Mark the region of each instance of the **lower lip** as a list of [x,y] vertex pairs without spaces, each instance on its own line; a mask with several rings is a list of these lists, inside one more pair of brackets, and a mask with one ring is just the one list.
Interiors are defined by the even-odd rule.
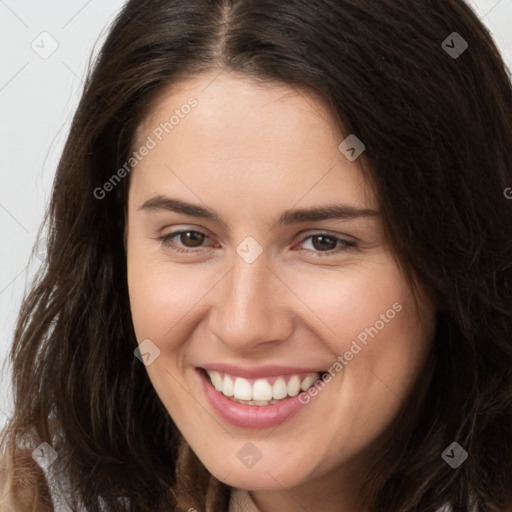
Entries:
[[299,399],[302,393],[294,397],[287,398],[276,404],[265,406],[250,405],[240,404],[229,399],[215,389],[207,376],[203,370],[197,369],[204,391],[216,413],[224,420],[233,425],[249,429],[275,427],[291,417],[305,406]]

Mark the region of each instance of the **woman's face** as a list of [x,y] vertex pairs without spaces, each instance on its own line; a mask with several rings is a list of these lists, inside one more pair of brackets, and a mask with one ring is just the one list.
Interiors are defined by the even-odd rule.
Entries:
[[427,356],[434,330],[434,310],[428,299],[420,297],[421,312],[417,310],[411,290],[387,243],[376,199],[364,181],[351,152],[338,149],[342,139],[322,102],[284,85],[258,85],[233,73],[198,75],[165,92],[138,131],[136,147],[139,156],[131,173],[127,231],[128,280],[132,318],[148,375],[160,399],[195,453],[213,475],[234,487],[256,490],[291,489],[322,478],[322,482],[354,474],[356,466],[363,468],[370,445],[397,414]]

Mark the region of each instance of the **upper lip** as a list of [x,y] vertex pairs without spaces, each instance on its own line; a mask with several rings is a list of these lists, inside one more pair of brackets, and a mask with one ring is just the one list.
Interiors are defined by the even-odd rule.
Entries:
[[296,367],[277,365],[265,365],[254,367],[244,367],[236,365],[220,363],[204,364],[200,368],[211,371],[216,371],[222,373],[226,373],[229,375],[247,378],[270,377],[288,375],[316,373],[323,373],[325,370],[316,369],[304,367]]

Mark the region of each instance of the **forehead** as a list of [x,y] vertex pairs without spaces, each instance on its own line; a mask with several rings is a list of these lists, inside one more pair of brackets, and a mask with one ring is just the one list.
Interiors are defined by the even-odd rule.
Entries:
[[337,148],[344,138],[332,114],[319,97],[302,89],[276,83],[259,83],[237,74],[216,72],[192,77],[161,91],[152,103],[150,111],[138,128],[134,150],[142,147],[150,138],[153,142],[151,151],[136,166],[132,174],[133,186],[149,193],[157,187],[169,185],[180,176],[193,183],[196,194],[214,186],[218,190],[221,183],[225,184],[225,193],[235,193],[263,197],[265,193],[278,190],[284,191],[291,201],[299,199],[298,194],[343,194],[343,198],[359,203],[374,203],[373,197],[364,182],[357,162],[350,162]]
[[[276,136],[287,131],[289,137],[291,129],[299,125],[306,139],[314,124],[321,124],[326,136],[340,137],[339,130],[335,125],[332,113],[328,109],[324,101],[318,94],[308,90],[278,82],[258,81],[238,73],[224,71],[220,73],[212,72],[195,75],[164,88],[155,96],[148,106],[147,113],[136,132],[137,142],[161,123],[165,123],[173,118],[171,131],[178,132],[177,126],[189,113],[193,114],[187,124],[192,124],[196,128],[211,130],[212,135],[220,129],[231,130],[230,135],[243,134],[240,129],[245,127],[252,128],[273,126]],[[193,101],[198,104],[190,112],[186,105]]]

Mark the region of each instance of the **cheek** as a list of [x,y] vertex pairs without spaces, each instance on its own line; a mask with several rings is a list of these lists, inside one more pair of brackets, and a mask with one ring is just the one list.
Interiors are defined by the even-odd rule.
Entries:
[[410,286],[391,257],[386,255],[375,264],[364,268],[348,267],[335,271],[295,281],[294,289],[298,297],[305,297],[304,302],[308,309],[314,313],[314,330],[334,355],[346,355],[349,361],[359,361],[366,366],[380,366],[384,358],[387,362],[387,367],[414,367],[428,347],[428,340],[433,334],[433,317],[430,313],[430,303],[420,297],[418,303],[425,307],[423,321],[419,316]]
[[195,268],[183,266],[178,269],[174,268],[171,263],[163,261],[158,257],[149,257],[141,251],[133,250],[130,254],[128,261],[128,282],[131,310],[134,327],[138,340],[149,338],[160,344],[165,343],[166,347],[170,349],[175,338],[172,334],[192,310],[196,313],[196,306],[212,287],[210,274]]
[[[192,336],[190,315],[194,315],[194,320],[200,311],[199,303],[208,290],[204,275],[191,267],[177,269],[167,262],[152,249],[133,247],[128,252],[128,271],[127,276],[132,320],[138,343],[148,339],[157,345],[160,352],[157,358],[147,366],[146,370],[155,390],[165,404],[168,411],[178,422],[189,415],[186,411],[190,409],[189,394],[179,392],[189,386],[181,374],[182,359],[182,348],[186,346],[186,340]],[[151,250],[156,253],[151,256]]]

